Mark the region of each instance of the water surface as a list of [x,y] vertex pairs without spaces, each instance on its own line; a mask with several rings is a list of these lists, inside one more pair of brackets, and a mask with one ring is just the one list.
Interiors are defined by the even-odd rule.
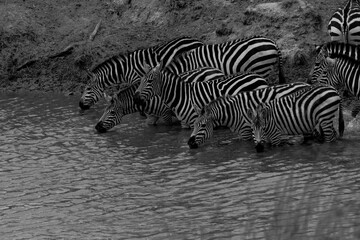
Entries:
[[[359,221],[360,165],[359,161],[360,147],[360,123],[354,122],[346,130],[344,138],[336,143],[287,146],[269,150],[260,154],[255,152],[252,143],[239,141],[228,129],[217,130],[213,139],[200,148],[190,150],[186,143],[191,131],[182,129],[178,126],[147,126],[138,113],[125,117],[123,123],[105,134],[97,134],[94,129],[97,119],[101,116],[103,103],[83,114],[79,113],[78,104],[79,96],[64,96],[60,94],[2,94],[0,98],[0,231],[3,239],[230,239],[264,239],[265,235],[286,229],[295,224],[292,219],[302,219],[303,214],[310,223],[309,227],[299,232],[312,236],[331,217],[339,225],[328,227],[345,239],[359,239]],[[278,218],[278,212],[287,220],[281,222]]]

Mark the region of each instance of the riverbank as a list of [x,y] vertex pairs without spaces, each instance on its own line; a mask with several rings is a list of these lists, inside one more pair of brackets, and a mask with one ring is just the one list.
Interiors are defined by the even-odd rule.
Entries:
[[0,28],[0,87],[2,91],[29,91],[62,92],[67,94],[80,93],[86,82],[86,72],[113,55],[151,46],[185,35],[196,37],[208,44],[221,42],[256,35],[262,35],[274,39],[278,44],[284,56],[284,67],[286,76],[289,81],[304,81],[307,77],[312,64],[314,45],[327,41],[328,37],[326,31],[327,20],[339,5],[336,0],[312,3],[301,0],[287,0],[277,3],[269,3],[269,1],[200,0],[196,1],[184,0],[154,0],[150,1],[106,0],[100,2],[95,0],[82,0],[74,2],[70,0],[56,1],[26,0],[15,0],[0,3],[0,20],[3,24]]

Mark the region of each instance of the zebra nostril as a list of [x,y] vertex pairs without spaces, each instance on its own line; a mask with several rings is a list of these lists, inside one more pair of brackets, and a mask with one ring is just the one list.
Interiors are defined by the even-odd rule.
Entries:
[[102,122],[98,122],[95,127],[96,130],[100,133],[104,133],[108,130],[103,126]]
[[258,143],[255,147],[257,152],[264,152],[264,145],[260,143]]
[[83,110],[87,110],[91,107],[89,105],[85,105],[81,100],[79,103],[79,107]]
[[198,148],[198,145],[195,140],[195,136],[191,136],[193,137],[190,137],[188,141],[188,144],[191,150],[192,149]]

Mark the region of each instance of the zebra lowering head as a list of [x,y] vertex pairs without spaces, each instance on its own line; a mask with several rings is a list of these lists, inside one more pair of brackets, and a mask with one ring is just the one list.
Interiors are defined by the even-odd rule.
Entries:
[[97,102],[99,101],[99,100],[103,95],[103,90],[102,88],[98,86],[98,82],[96,80],[96,75],[93,73],[88,73],[89,82],[85,87],[79,102],[79,107],[83,110],[87,110]]
[[252,122],[252,128],[255,145],[258,152],[264,151],[264,141],[268,139],[271,144],[276,146],[283,143],[282,135],[305,135],[314,134],[319,128],[323,138],[327,142],[331,142],[336,140],[337,134],[334,128],[333,124],[335,117],[335,112],[339,109],[339,133],[341,138],[344,130],[344,124],[341,103],[341,99],[337,90],[330,86],[317,84],[299,91],[286,97],[273,100],[269,102],[258,105],[255,112],[251,111],[247,113]]
[[136,91],[135,90],[134,99],[135,104],[139,106],[144,107],[146,103],[148,100],[156,95],[161,95],[161,85],[160,72],[162,68],[162,63],[157,64],[154,68],[150,69],[150,66],[147,66],[146,74],[145,76],[141,78],[140,84]]
[[194,128],[192,133],[188,141],[188,144],[191,149],[193,149],[197,148],[202,144],[213,135],[214,123],[212,118],[211,111],[209,105],[203,106],[205,107],[201,110],[195,105],[194,104],[194,108],[198,114],[198,116],[195,121],[194,124]]
[[253,109],[249,109],[247,112],[248,117],[251,121],[252,134],[257,152],[263,152],[264,150],[264,145],[266,142],[266,134],[265,134],[267,131],[266,127],[268,126],[269,118],[269,111],[264,103],[261,103],[256,107],[255,112]]
[[105,109],[103,114],[96,125],[95,128],[99,133],[104,133],[106,132],[120,122],[124,114],[123,113],[123,107],[121,103],[119,103],[119,100],[116,93],[112,96],[110,96],[105,93],[104,94],[105,99],[108,103],[108,105]]
[[132,86],[125,85],[121,85],[115,94],[114,92],[110,95],[106,94],[106,92],[103,93],[104,97],[108,104],[104,110],[103,114],[94,128],[100,133],[104,133],[106,132],[115,126],[121,123],[122,118],[126,115],[138,111],[134,106],[132,99],[132,95],[137,87],[137,85],[130,85]]

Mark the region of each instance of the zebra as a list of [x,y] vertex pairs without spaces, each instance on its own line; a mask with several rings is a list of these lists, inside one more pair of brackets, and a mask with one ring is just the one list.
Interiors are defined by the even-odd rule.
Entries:
[[[312,75],[309,82],[314,83],[319,83],[331,85],[339,90],[345,90],[349,92],[354,96],[359,99],[360,97],[360,84],[359,80],[360,76],[359,53],[359,47],[351,45],[331,43],[326,45],[326,51],[324,46],[320,49],[318,49],[318,52],[313,70],[312,71]],[[356,104],[352,111],[352,116],[355,118],[360,109],[359,103]]]
[[[124,116],[139,111],[143,111],[154,119],[150,122],[155,125],[157,121],[161,116],[162,117],[166,126],[172,124],[172,119],[174,115],[173,111],[169,107],[165,105],[163,101],[159,95],[155,95],[146,102],[142,110],[136,105],[134,103],[133,96],[139,84],[139,82],[127,88],[123,89],[113,96],[107,96],[108,105],[105,109],[95,128],[98,132],[103,133],[109,130],[118,124],[120,124]],[[217,69],[206,67],[183,73],[180,76],[184,82],[188,82],[207,81],[218,78],[223,77],[223,72]]]
[[301,82],[296,82],[294,83],[277,85],[246,92],[242,92],[234,96],[225,96],[218,98],[201,108],[194,106],[198,114],[198,116],[195,121],[193,130],[188,141],[189,148],[197,148],[207,140],[213,136],[213,130],[216,124],[230,128],[231,131],[239,134],[243,140],[252,140],[252,133],[250,123],[250,119],[247,118],[247,109],[254,109],[260,102],[268,102],[275,99],[287,96],[310,86],[309,84]]
[[332,16],[328,24],[328,32],[332,41],[341,42],[358,45],[360,42],[360,9],[358,0],[348,0],[343,8],[339,8]]
[[347,57],[356,61],[360,61],[360,47],[355,45],[343,43],[335,42],[329,42],[321,45],[316,45],[315,48],[316,54],[314,66],[310,73],[310,77],[308,83],[317,82],[319,76],[323,74],[323,73],[327,67],[327,63],[326,58],[332,58]]
[[268,140],[272,145],[279,146],[282,142],[281,135],[287,135],[313,134],[319,128],[326,142],[331,142],[337,140],[337,134],[334,128],[333,123],[336,111],[339,110],[339,134],[342,138],[344,129],[344,122],[342,113],[341,100],[337,90],[333,87],[320,84],[317,84],[310,87],[285,97],[273,100],[267,103],[260,103],[255,110],[251,109],[247,111],[248,118],[250,118],[254,142],[258,152],[264,152],[264,143]]
[[110,58],[101,63],[97,66],[89,73],[90,83],[85,86],[84,90],[79,102],[79,107],[83,110],[87,110],[102,98],[104,90],[109,87],[115,85],[126,84],[131,85],[140,80],[140,77],[145,74],[144,65],[147,64],[151,66],[154,66],[161,61],[167,64],[169,64],[176,54],[179,54],[203,45],[202,41],[189,37],[181,37],[170,40],[169,42],[145,49],[141,49],[125,54],[121,54]]
[[156,94],[162,97],[166,105],[173,109],[183,128],[192,128],[194,122],[197,114],[194,109],[192,103],[195,98],[197,100],[196,105],[201,106],[222,95],[234,95],[242,91],[247,91],[269,86],[268,85],[267,81],[259,75],[252,73],[240,74],[232,76],[228,76],[210,81],[204,82],[199,82],[187,83],[181,80],[182,79],[170,71],[166,69],[161,70],[161,64],[158,64],[157,66],[150,70],[146,76],[142,80],[134,96],[134,100],[136,104],[141,105],[146,101]]
[[[155,96],[148,101],[143,109],[139,109],[133,102],[132,98],[139,84],[135,84],[123,89],[118,92],[112,96],[105,95],[105,99],[107,100],[108,104],[105,109],[103,114],[94,128],[100,133],[104,133],[106,132],[121,122],[122,118],[126,115],[134,113],[140,111],[142,111],[158,118],[162,117],[166,125],[170,125],[172,123],[172,119],[173,113],[170,108],[167,107],[159,96]],[[152,123],[155,124],[157,119]]]
[[268,38],[260,36],[254,36],[247,38],[234,40],[218,44],[203,45],[193,49],[193,50],[177,55],[173,61],[168,65],[164,64],[170,71],[177,74],[193,69],[205,66],[210,66],[222,70],[225,75],[230,75],[248,72],[256,73],[267,79],[273,71],[277,62],[279,83],[286,83],[282,69],[282,58],[280,50],[274,41]]

